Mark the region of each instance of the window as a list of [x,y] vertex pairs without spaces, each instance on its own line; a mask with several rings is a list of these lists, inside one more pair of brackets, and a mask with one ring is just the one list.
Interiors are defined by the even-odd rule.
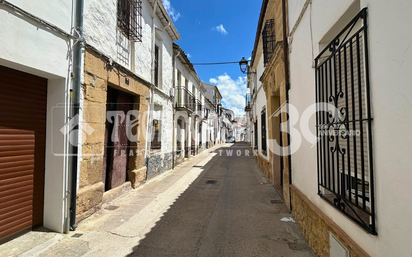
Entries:
[[152,136],[151,149],[155,150],[157,149],[161,149],[161,144],[162,128],[162,124],[161,122],[163,114],[163,107],[160,105],[155,104],[154,106],[153,113],[152,132]]
[[155,45],[155,49],[154,70],[154,83],[156,87],[159,87],[159,49],[158,45]]
[[160,120],[153,120],[153,130],[154,136],[151,145],[151,149],[161,149],[161,125]]
[[261,131],[262,149],[262,154],[267,155],[267,150],[266,133],[266,109],[263,109],[261,113]]
[[118,0],[117,21],[117,25],[119,29],[129,40],[133,41],[137,41],[142,42],[142,0]]
[[265,65],[269,62],[271,57],[273,54],[275,47],[276,41],[275,32],[274,19],[270,19],[266,21],[264,29],[262,32],[263,46],[264,59],[264,63]]
[[180,118],[179,117],[177,124],[178,125],[177,132],[177,150],[179,155],[182,149],[182,133],[183,135],[182,131],[184,128],[183,124],[184,124],[183,120]]
[[201,149],[202,145],[202,122],[200,122],[199,125],[198,134],[199,132],[199,146]]
[[181,73],[178,69],[177,74],[177,87],[181,87],[182,86]]
[[374,193],[372,151],[372,121],[369,83],[367,33],[367,9],[363,9],[325,48],[315,60],[316,74],[316,98],[318,111],[316,116],[317,124],[317,134],[320,139],[317,144],[318,180],[318,194],[336,208],[370,233],[376,234],[375,221]]
[[254,125],[254,149],[258,149],[258,122],[256,121]]
[[182,94],[181,90],[182,84],[182,76],[180,71],[178,69],[177,74],[177,101],[176,106],[180,106],[182,103]]

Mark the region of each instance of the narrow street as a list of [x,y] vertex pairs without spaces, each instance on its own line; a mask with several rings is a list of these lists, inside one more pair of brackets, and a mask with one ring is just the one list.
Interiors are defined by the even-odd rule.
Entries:
[[131,191],[119,198],[103,205],[103,209],[79,225],[78,231],[65,235],[48,232],[33,231],[17,239],[0,246],[0,256],[214,256],[312,256],[310,251],[300,231],[293,221],[285,222],[280,219],[291,216],[279,195],[259,169],[253,156],[246,156],[250,148],[247,143],[239,142],[212,149],[209,154],[201,154],[183,163],[174,170],[159,176],[142,187]]

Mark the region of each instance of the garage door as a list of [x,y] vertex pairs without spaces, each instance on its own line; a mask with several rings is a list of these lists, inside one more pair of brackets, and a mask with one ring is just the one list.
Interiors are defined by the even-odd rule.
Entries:
[[42,224],[43,214],[45,155],[46,109],[47,87],[47,80],[42,78],[4,67],[0,66],[0,242],[9,238],[17,233]]

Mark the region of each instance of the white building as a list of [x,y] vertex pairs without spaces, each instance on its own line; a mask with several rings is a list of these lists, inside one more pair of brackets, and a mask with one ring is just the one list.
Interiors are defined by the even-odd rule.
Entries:
[[[363,0],[323,1],[300,1],[289,1],[288,11],[290,67],[290,102],[297,110],[299,122],[292,126],[302,134],[301,144],[292,149],[292,207],[295,218],[316,254],[320,256],[328,256],[330,244],[330,256],[344,256],[346,250],[353,256],[409,256],[412,251],[411,239],[412,223],[410,219],[411,207],[411,161],[410,156],[412,152],[410,130],[412,121],[408,118],[412,112],[411,102],[412,94],[410,83],[412,79],[412,34],[410,29],[412,1],[396,1],[392,2]],[[325,111],[305,118],[304,112],[311,106],[309,114],[314,114],[314,102],[326,102],[336,107],[341,117],[329,117]],[[342,131],[356,132],[347,136],[322,135],[316,146],[315,134],[338,128],[338,122]]]
[[72,85],[71,73],[73,61],[73,48],[78,36],[71,30],[76,15],[74,1],[26,1],[12,0],[0,2],[0,85],[1,89],[0,98],[0,130],[2,154],[0,169],[0,210],[0,242],[7,240],[23,231],[41,225],[52,230],[60,232],[68,231],[68,216],[67,209],[70,202],[68,195],[69,187],[68,165],[69,157],[64,157],[68,152],[68,133],[64,134],[59,131],[68,120],[70,108],[69,92]]
[[161,1],[147,0],[122,0],[112,1],[84,0],[84,43],[83,66],[84,75],[82,82],[83,89],[80,93],[81,116],[85,126],[89,126],[94,130],[89,134],[83,134],[83,144],[78,148],[81,155],[79,159],[77,203],[76,217],[79,222],[101,208],[102,203],[125,192],[119,188],[135,188],[156,175],[172,168],[173,164],[172,157],[172,136],[169,132],[173,127],[173,111],[171,90],[173,86],[173,66],[172,57],[173,41],[181,38]]
[[206,130],[206,126],[202,126],[205,122],[205,113],[203,108],[205,100],[203,93],[205,89],[201,86],[201,82],[197,75],[196,71],[185,53],[178,45],[174,44],[174,69],[175,101],[175,112],[174,116],[175,126],[175,155],[176,163],[180,163],[184,159],[197,154],[202,146],[200,142],[205,134],[202,130]]
[[260,33],[259,31],[255,44],[254,49],[252,52],[252,57],[248,69],[248,77],[247,86],[250,90],[249,116],[252,124],[249,126],[251,131],[251,146],[258,152],[257,158],[269,163],[268,148],[268,131],[266,128],[267,118],[266,97],[263,85],[259,79],[262,75],[264,71],[264,58]]
[[213,145],[222,143],[222,130],[221,132],[222,124],[222,118],[223,108],[221,102],[222,96],[217,86],[208,83],[202,82],[202,86],[206,89],[205,96],[209,101],[213,110],[211,108],[210,122],[209,126],[213,126],[213,129],[211,129],[210,146],[215,146]]

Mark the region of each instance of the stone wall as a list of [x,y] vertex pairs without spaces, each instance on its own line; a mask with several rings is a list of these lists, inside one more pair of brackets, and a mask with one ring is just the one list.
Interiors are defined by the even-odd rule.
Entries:
[[309,246],[315,255],[321,257],[329,257],[329,233],[332,232],[350,252],[350,257],[369,257],[369,255],[356,244],[347,234],[325,215],[317,207],[296,188],[291,184],[292,214],[296,222],[301,230],[307,241]]
[[273,180],[272,173],[272,171],[270,163],[264,158],[259,154],[257,154],[256,159],[261,170],[270,180],[271,181]]
[[[143,113],[147,111],[147,100],[145,96],[149,96],[149,88],[133,76],[121,75],[116,67],[108,67],[106,59],[92,50],[88,48],[85,52],[85,60],[83,92],[82,107],[81,111],[83,116],[82,126],[84,131],[82,136],[83,144],[81,148],[82,154],[80,159],[79,182],[79,188],[77,196],[77,221],[84,219],[100,209],[105,187],[102,181],[102,176],[104,152],[107,90],[108,85],[114,88],[127,92],[135,97],[135,104],[133,108]],[[129,169],[126,171],[133,187],[136,187],[146,179],[146,170],[144,156],[145,144],[146,140],[143,133],[137,133],[138,137],[138,141],[130,144],[130,149],[134,152],[133,156],[129,157]],[[147,121],[140,121],[139,129],[146,129]],[[93,129],[90,134],[84,129],[89,126]],[[130,80],[127,86],[124,76]]]

